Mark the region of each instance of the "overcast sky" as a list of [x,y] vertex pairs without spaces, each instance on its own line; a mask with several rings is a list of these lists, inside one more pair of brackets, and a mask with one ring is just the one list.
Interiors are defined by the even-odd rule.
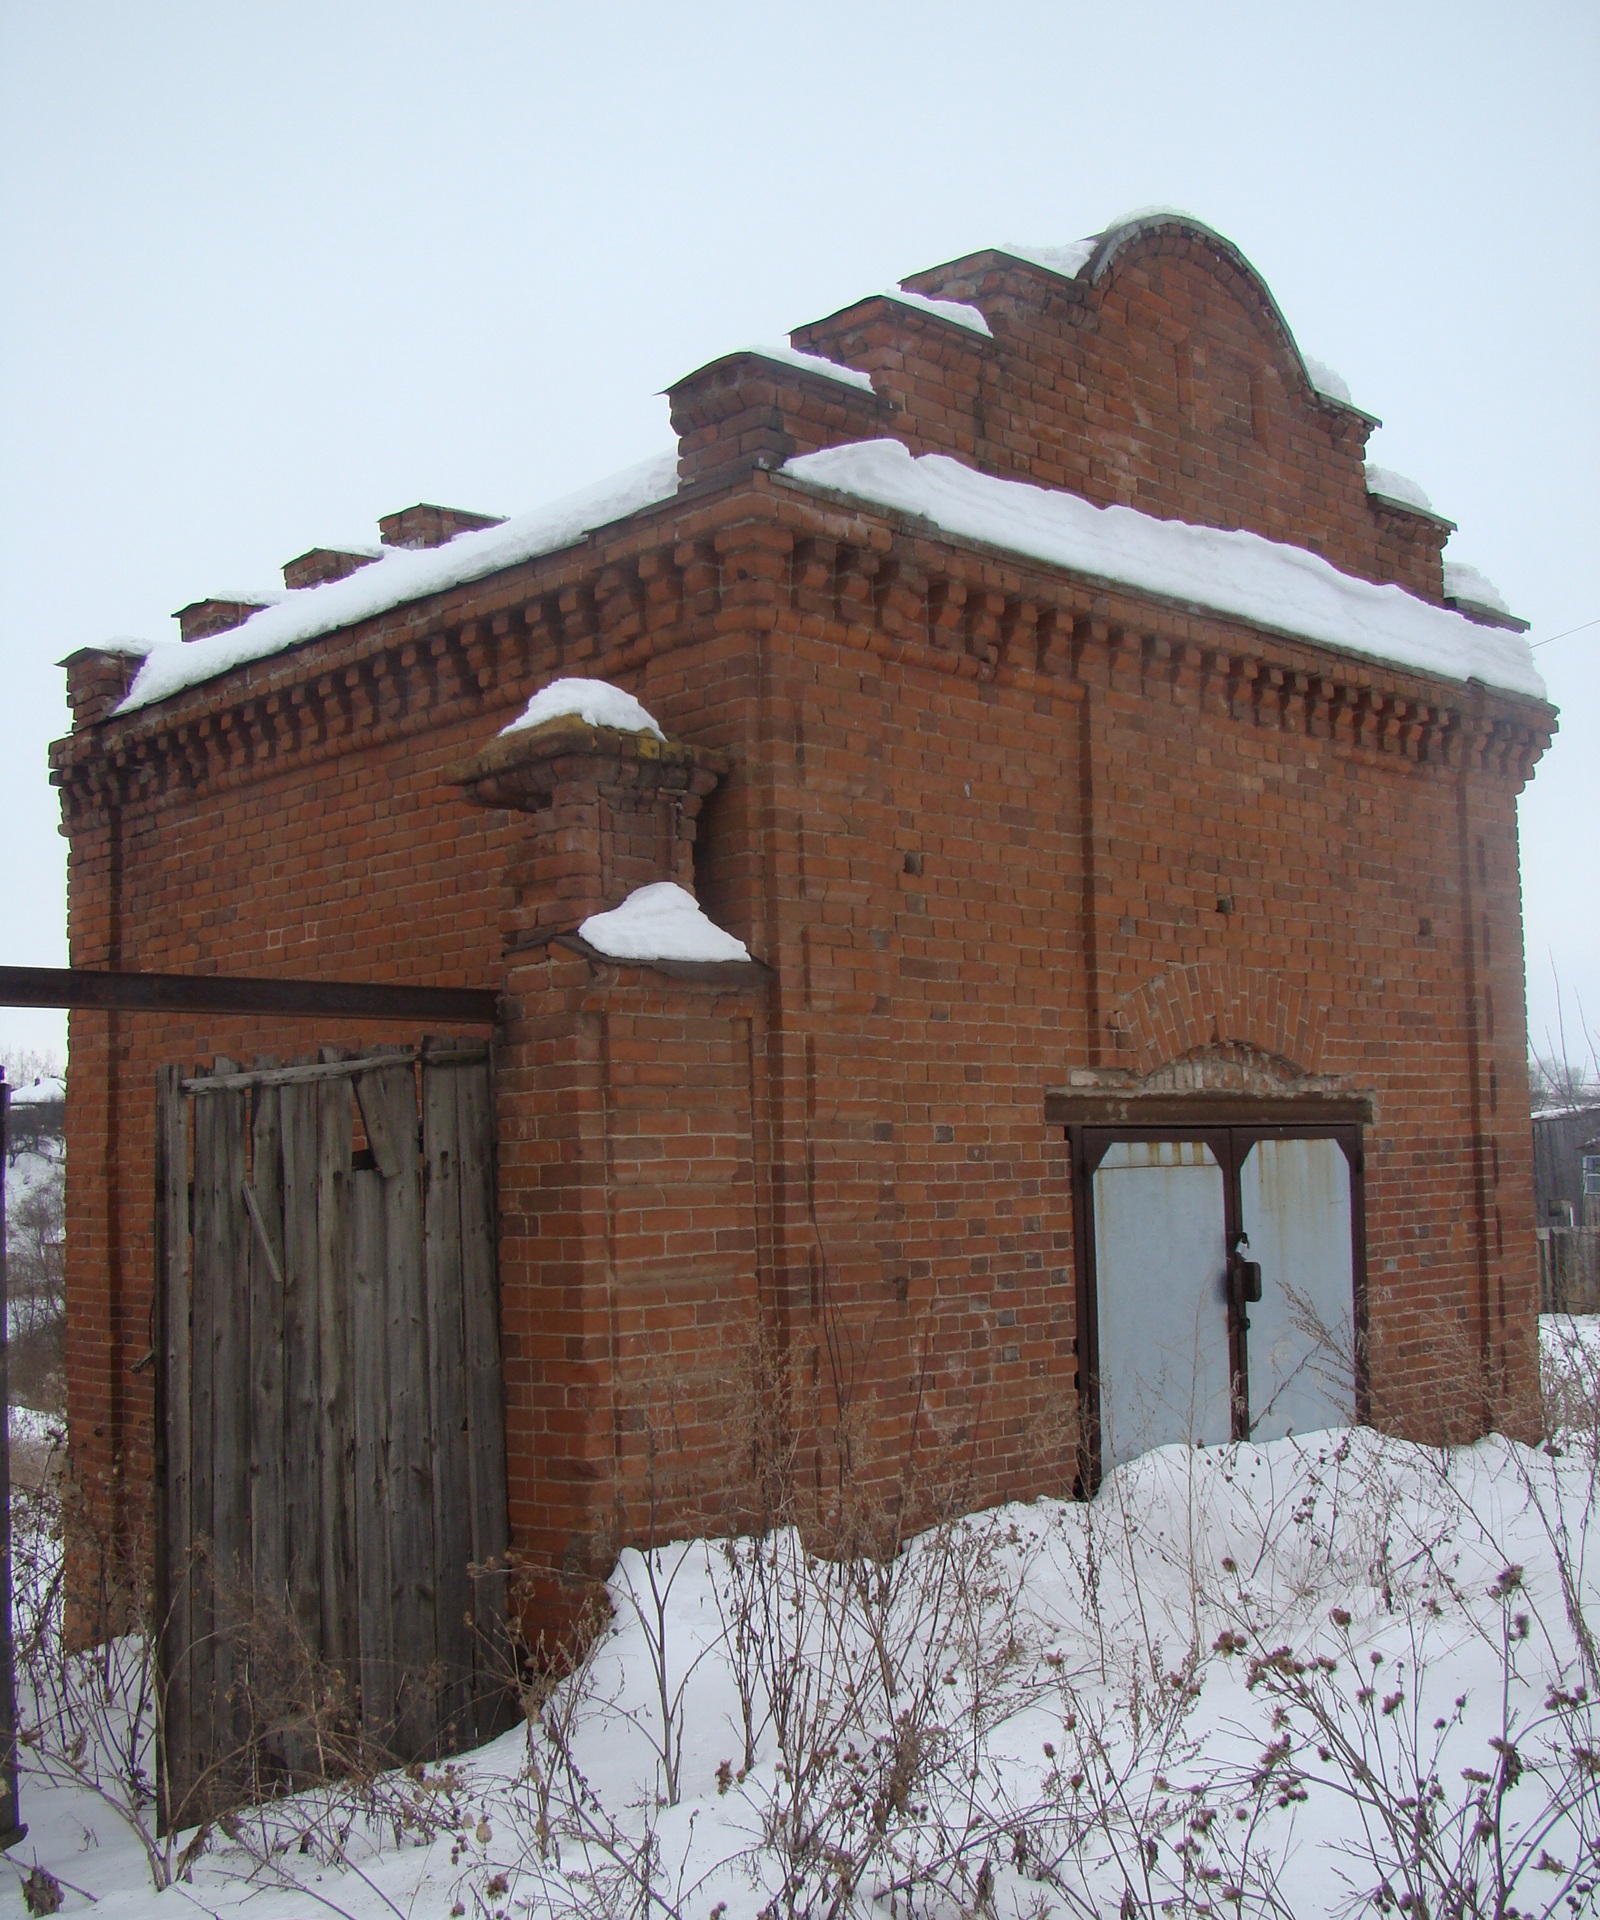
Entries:
[[[1541,640],[1600,617],[1600,11],[1591,0],[1538,4],[1066,4],[550,5],[428,0],[4,2],[0,61],[0,807],[0,963],[65,964],[64,847],[44,756],[67,724],[57,660],[112,634],[176,639],[172,610],[214,590],[280,585],[281,563],[313,545],[374,538],[377,515],[420,500],[517,512],[670,443],[663,385],[729,347],[768,340],[909,273],[992,242],[1067,242],[1152,203],[1186,208],[1234,240],[1265,276],[1303,348],[1343,373],[1358,404],[1385,418],[1370,454],[1416,479],[1460,528],[1448,551],[1486,571]],[[1521,806],[1532,1026],[1536,1043],[1555,1032],[1558,975],[1574,1049],[1579,1000],[1600,1035],[1600,624],[1538,650],[1562,729]],[[65,1017],[0,1010],[0,1043],[61,1046]]]

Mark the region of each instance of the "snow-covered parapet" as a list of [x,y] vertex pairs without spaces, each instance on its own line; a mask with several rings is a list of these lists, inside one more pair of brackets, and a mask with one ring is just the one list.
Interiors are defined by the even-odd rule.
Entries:
[[224,603],[265,609],[283,604],[288,596],[285,590],[270,587],[254,588],[236,588],[219,589],[204,596],[206,602]]
[[1511,616],[1511,609],[1497,587],[1481,571],[1467,563],[1447,558],[1443,562],[1443,579],[1444,593],[1448,599],[1482,608],[1500,615]]
[[679,485],[676,447],[543,508],[478,532],[464,532],[439,549],[387,549],[383,558],[339,580],[297,592],[234,629],[188,643],[172,643],[152,647],[117,712],[137,710],[255,660],[268,657],[406,603],[575,545],[587,534],[671,498]]
[[577,932],[595,950],[613,959],[642,961],[721,962],[750,961],[747,945],[709,920],[688,890],[673,882],[658,882],[635,889],[619,907],[586,918]]
[[1426,491],[1416,482],[1398,471],[1368,462],[1365,469],[1366,488],[1369,495],[1436,517],[1438,513]]
[[1443,562],[1443,590],[1446,603],[1475,621],[1525,634],[1530,624],[1515,615],[1498,589],[1480,570],[1466,563],[1446,558]]
[[1320,394],[1345,405],[1353,405],[1351,390],[1342,376],[1325,363],[1307,354],[1302,353],[1302,361],[1313,388]]
[[630,733],[647,733],[664,742],[666,737],[653,717],[634,696],[606,681],[591,678],[569,677],[555,680],[532,696],[523,712],[500,731],[502,737],[530,730],[557,719],[575,717],[594,727]]
[[[764,344],[735,350],[800,369],[857,388],[870,394],[875,392],[871,378],[868,374],[816,355],[789,346]],[[730,354],[721,358],[735,357]]]
[[986,337],[992,337],[991,329],[984,315],[977,307],[965,302],[929,297],[901,285],[889,290],[884,297],[892,301],[949,321]]
[[1000,250],[1012,257],[1068,278],[1075,277],[1093,256],[1101,236],[1096,235],[1062,246],[1036,246],[1005,243]]
[[782,476],[812,492],[840,496],[919,517],[951,537],[983,542],[1075,573],[1237,618],[1270,630],[1461,682],[1473,678],[1542,700],[1546,690],[1521,636],[1495,631],[1392,585],[1379,585],[1341,572],[1320,555],[1246,531],[1226,530],[1161,519],[1124,506],[1098,507],[1077,495],[985,474],[944,455],[914,456],[898,441],[876,440],[829,448],[787,461]]

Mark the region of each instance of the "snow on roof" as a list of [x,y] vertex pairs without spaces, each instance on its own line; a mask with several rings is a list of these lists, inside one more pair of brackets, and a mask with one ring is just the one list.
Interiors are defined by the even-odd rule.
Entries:
[[1095,235],[1064,246],[1039,247],[1006,243],[998,251],[1066,277],[1075,277],[1092,257],[1103,235]]
[[1394,470],[1369,463],[1365,467],[1367,493],[1434,515],[1438,514],[1428,495],[1420,485],[1406,476]]
[[1467,563],[1447,558],[1443,560],[1443,583],[1446,596],[1510,617],[1511,609],[1498,589],[1481,571]]
[[1302,351],[1302,361],[1312,385],[1318,393],[1347,405],[1354,405],[1351,390],[1342,376],[1325,363]]
[[887,291],[884,297],[897,303],[925,311],[988,337],[992,337],[991,329],[985,317],[977,307],[967,303],[926,296],[901,285]]
[[[1075,277],[1094,257],[1104,243],[1118,236],[1130,236],[1143,226],[1177,220],[1202,229],[1208,233],[1213,232],[1193,214],[1176,207],[1154,205],[1134,209],[1114,220],[1099,232],[1063,246],[1029,246],[1006,243],[999,251],[1067,277]],[[1103,261],[1094,278],[1105,270]]]
[[980,541],[1080,573],[1224,614],[1297,637],[1458,681],[1475,679],[1540,699],[1546,691],[1522,636],[1483,627],[1454,612],[1426,603],[1396,585],[1379,585],[1344,574],[1319,555],[1254,534],[1162,520],[1125,506],[1098,507],[1076,495],[980,473],[943,454],[913,457],[899,441],[875,440],[822,450],[789,460],[780,472],[801,487],[919,516],[955,538]]
[[265,608],[283,603],[287,596],[284,590],[268,588],[251,589],[235,588],[224,588],[201,596],[201,602],[227,603]]
[[634,696],[600,679],[567,677],[556,679],[531,697],[523,713],[501,730],[502,736],[536,728],[558,718],[575,716],[592,726],[636,733],[649,733],[664,741],[666,737],[655,720]]
[[[820,356],[785,345],[759,345],[731,351],[752,353],[760,357],[787,364],[853,386],[870,393],[875,391],[870,375],[856,369],[844,366]],[[732,357],[724,354],[718,358]]]
[[11,1106],[58,1104],[65,1100],[66,1090],[64,1078],[57,1076],[43,1076],[28,1085],[14,1087],[11,1094]]
[[576,544],[589,533],[672,497],[677,489],[677,447],[588,487],[489,529],[461,534],[439,549],[385,549],[383,558],[340,580],[296,592],[232,630],[197,641],[153,646],[117,713],[138,710],[253,660],[266,657],[409,602]]
[[616,909],[587,918],[578,929],[579,935],[598,951],[616,959],[729,962],[750,960],[747,945],[709,920],[688,890],[672,882],[658,882],[638,888]]

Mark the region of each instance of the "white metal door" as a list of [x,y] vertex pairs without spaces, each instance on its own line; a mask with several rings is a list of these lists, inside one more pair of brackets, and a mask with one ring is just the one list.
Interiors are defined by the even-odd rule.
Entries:
[[1248,1308],[1248,1386],[1251,1438],[1265,1440],[1351,1422],[1355,1417],[1353,1257],[1350,1167],[1336,1139],[1260,1139],[1251,1146],[1240,1167],[1241,1222],[1249,1241],[1249,1257],[1261,1266],[1262,1298]]
[[1226,1278],[1226,1201],[1224,1171],[1208,1146],[1192,1140],[1111,1143],[1093,1174],[1094,1247],[1097,1283],[1101,1463],[1104,1470],[1166,1442],[1222,1443],[1232,1436],[1232,1412]]

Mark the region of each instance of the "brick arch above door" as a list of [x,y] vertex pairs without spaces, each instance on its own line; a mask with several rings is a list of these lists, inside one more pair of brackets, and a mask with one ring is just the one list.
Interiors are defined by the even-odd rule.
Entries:
[[1310,989],[1272,970],[1221,962],[1201,962],[1156,975],[1113,1002],[1107,1017],[1110,1059],[1116,1066],[1144,1076],[1209,1049],[1239,1047],[1284,1064],[1294,1078],[1323,1073],[1331,1008]]

